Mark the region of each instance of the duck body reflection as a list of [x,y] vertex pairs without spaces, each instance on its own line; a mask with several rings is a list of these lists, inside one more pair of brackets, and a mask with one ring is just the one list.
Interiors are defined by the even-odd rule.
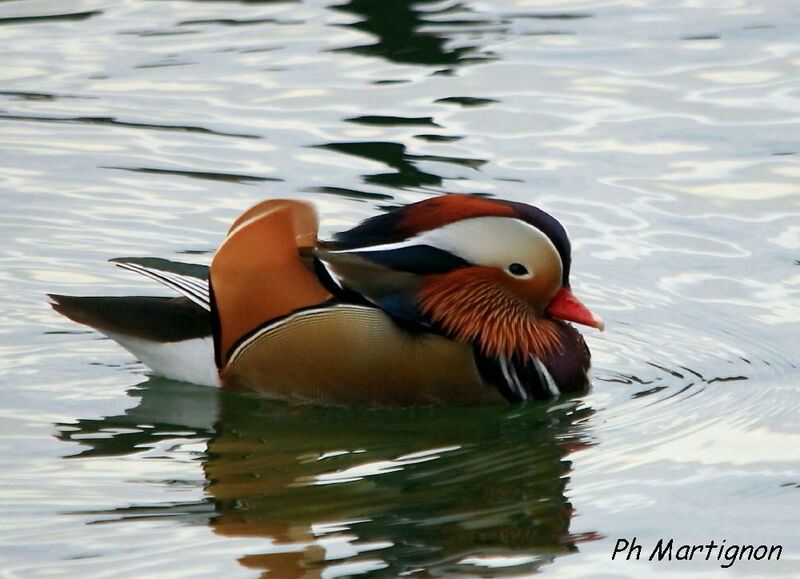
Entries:
[[[287,406],[242,394],[195,387],[191,414],[170,410],[187,385],[155,378],[131,391],[141,402],[123,415],[60,425],[61,438],[90,446],[71,460],[103,455],[136,454],[180,431],[182,438],[206,440],[206,452],[196,456],[206,481],[203,499],[183,504],[145,505],[93,513],[100,520],[162,517],[188,523],[208,525],[218,536],[265,538],[264,549],[237,557],[241,565],[283,577],[317,576],[329,568],[350,575],[377,571],[389,577],[424,569],[426,575],[482,574],[491,566],[491,574],[530,572],[575,549],[575,543],[593,536],[570,534],[571,506],[564,494],[570,469],[567,454],[592,443],[583,425],[592,412],[575,399],[513,408],[499,407],[406,409],[389,411]],[[152,427],[131,433],[144,422]]]

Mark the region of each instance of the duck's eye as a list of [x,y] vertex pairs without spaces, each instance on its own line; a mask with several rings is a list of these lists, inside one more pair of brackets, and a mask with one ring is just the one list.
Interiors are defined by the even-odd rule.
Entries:
[[511,263],[507,268],[508,272],[514,276],[519,277],[523,277],[529,275],[529,270],[523,265],[519,263]]

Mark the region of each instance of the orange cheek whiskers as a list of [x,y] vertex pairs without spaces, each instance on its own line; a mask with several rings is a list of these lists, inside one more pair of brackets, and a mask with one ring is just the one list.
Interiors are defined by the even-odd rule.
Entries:
[[561,348],[556,323],[549,319],[537,316],[535,312],[492,278],[493,273],[486,268],[475,267],[429,277],[419,296],[420,309],[452,336],[460,341],[476,343],[485,355],[510,359],[515,355],[525,360],[531,353],[541,359],[549,350]]

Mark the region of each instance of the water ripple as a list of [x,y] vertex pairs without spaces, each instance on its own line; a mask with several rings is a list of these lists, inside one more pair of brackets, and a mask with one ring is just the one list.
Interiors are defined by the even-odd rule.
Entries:
[[[335,7],[293,2],[1,1],[0,188],[4,199],[0,342],[2,389],[3,542],[14,547],[8,572],[25,575],[151,574],[154,560],[165,577],[202,567],[206,573],[445,574],[456,576],[515,574],[590,575],[607,568],[614,538],[706,540],[724,533],[729,542],[784,542],[797,520],[800,317],[800,200],[797,11],[793,3],[732,0],[671,6],[647,0],[636,5],[584,0],[565,6],[509,0],[492,3],[347,1]],[[46,305],[45,292],[120,295],[160,290],[105,263],[118,255],[148,255],[206,263],[238,212],[260,199],[288,196],[317,204],[324,238],[388,208],[449,192],[477,193],[536,204],[566,224],[573,242],[572,286],[579,297],[608,321],[606,333],[584,332],[593,353],[594,388],[582,398],[516,408],[357,414],[271,406],[186,385],[145,379],[146,369],[113,344],[58,317]],[[641,576],[670,570],[645,563],[614,563],[615,574]],[[704,577],[716,567],[688,561],[680,571]],[[763,565],[739,571],[754,575],[780,571]]]

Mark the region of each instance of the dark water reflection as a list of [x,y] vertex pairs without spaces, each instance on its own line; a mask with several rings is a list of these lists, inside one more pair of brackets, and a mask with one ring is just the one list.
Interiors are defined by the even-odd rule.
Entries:
[[[234,134],[215,131],[201,127],[126,122],[106,117],[70,117],[64,118],[44,117],[0,115],[0,119],[4,121],[14,121],[46,123],[86,124],[91,125],[112,126],[128,128],[161,131],[173,131],[242,138],[260,138],[256,135],[242,134]],[[58,98],[68,98],[54,95],[37,94],[33,96],[29,94],[16,95],[29,100],[50,100]],[[13,93],[6,92],[5,94],[12,95]]]
[[[3,200],[0,320],[0,539],[14,562],[2,568],[11,576],[182,576],[212,574],[247,576],[269,569],[274,576],[414,573],[494,576],[543,569],[555,576],[648,576],[663,570],[707,576],[719,567],[706,561],[671,567],[609,561],[615,538],[785,542],[788,567],[741,567],[741,575],[797,574],[800,373],[800,224],[797,9],[790,0],[726,0],[688,3],[582,1],[573,5],[505,0],[490,3],[363,0],[349,2],[76,0],[72,2],[0,2],[0,196]],[[154,378],[137,386],[145,371],[129,354],[49,311],[44,293],[120,295],[158,291],[104,262],[119,255],[148,255],[207,263],[229,224],[245,207],[264,198],[293,197],[317,204],[325,237],[382,210],[445,192],[469,192],[536,204],[563,221],[573,241],[573,287],[608,323],[606,334],[585,333],[593,355],[593,390],[582,400],[509,408],[358,412],[281,406]]]
[[570,534],[572,508],[565,494],[570,472],[569,453],[593,444],[585,423],[593,412],[577,400],[523,407],[462,408],[372,412],[276,405],[252,398],[154,378],[129,391],[140,403],[121,415],[58,425],[60,439],[86,445],[71,460],[141,453],[172,438],[184,441],[207,440],[207,450],[196,457],[207,481],[204,499],[186,503],[136,505],[90,513],[99,522],[122,522],[163,517],[188,523],[208,525],[215,533],[228,537],[264,538],[264,549],[237,559],[244,567],[271,572],[280,577],[298,577],[309,571],[335,566],[339,572],[358,573],[378,569],[389,576],[417,571],[427,575],[479,573],[491,567],[493,575],[528,572],[575,550],[575,543],[594,538],[592,533]]
[[102,14],[102,11],[86,11],[84,12],[76,12],[52,14],[44,14],[32,16],[20,16],[0,17],[0,25],[9,25],[31,23],[61,22],[80,21],[88,19]]
[[439,175],[419,169],[417,163],[421,161],[452,164],[458,166],[476,169],[485,164],[485,160],[441,156],[408,154],[405,146],[397,143],[385,142],[350,142],[319,145],[323,148],[382,162],[392,168],[396,172],[365,175],[364,180],[368,183],[394,187],[414,187],[437,186],[441,185],[443,180]]
[[386,0],[378,2],[370,0],[353,0],[335,8],[364,18],[360,21],[349,26],[376,35],[378,42],[341,49],[359,54],[382,57],[400,63],[427,65],[463,65],[491,60],[492,56],[480,51],[478,46],[461,46],[457,48],[450,47],[450,38],[446,34],[430,32],[423,30],[432,25],[452,27],[475,27],[494,23],[465,17],[470,13],[463,4],[456,2],[441,2],[437,0],[410,1],[406,0]]

